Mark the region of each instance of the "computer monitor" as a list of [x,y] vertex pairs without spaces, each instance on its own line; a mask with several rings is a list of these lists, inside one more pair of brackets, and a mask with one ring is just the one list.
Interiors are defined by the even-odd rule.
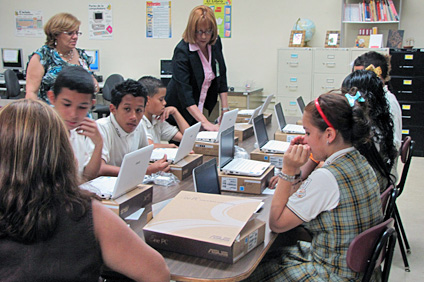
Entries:
[[100,68],[99,67],[99,50],[95,49],[87,49],[85,51],[87,55],[93,58],[93,61],[91,65],[90,64],[90,69],[94,72],[99,72]]
[[3,48],[1,49],[2,53],[2,60],[3,68],[6,69],[11,69],[18,72],[24,70],[23,51],[21,48]]

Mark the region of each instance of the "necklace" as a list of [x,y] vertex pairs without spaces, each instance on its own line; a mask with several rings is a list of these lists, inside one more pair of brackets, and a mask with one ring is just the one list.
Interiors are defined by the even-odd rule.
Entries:
[[[62,58],[65,58],[63,59],[67,62],[70,62],[73,58],[74,54],[73,49],[71,50],[66,54],[65,55],[61,53],[56,49],[55,49]],[[69,59],[66,59],[67,58]]]

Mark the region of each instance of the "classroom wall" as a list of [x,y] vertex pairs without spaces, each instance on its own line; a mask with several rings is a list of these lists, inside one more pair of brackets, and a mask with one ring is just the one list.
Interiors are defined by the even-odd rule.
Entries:
[[[70,12],[82,21],[81,29],[83,35],[78,42],[78,48],[100,49],[100,73],[105,77],[113,73],[120,73],[126,77],[136,79],[147,74],[159,77],[160,73],[159,60],[171,58],[175,46],[179,41],[187,22],[188,15],[193,7],[204,2],[197,0],[172,0],[172,27],[173,37],[169,39],[146,39],[145,34],[145,1],[126,0],[98,1],[75,0],[71,2],[60,1],[34,0],[0,0],[0,47],[19,47],[24,49],[25,61],[30,53],[44,44],[45,38],[24,38],[14,36],[14,11],[19,9],[42,10],[45,18],[44,23],[53,15],[60,12]],[[299,0],[295,1],[279,0],[258,1],[254,0],[233,0],[232,38],[222,40],[228,71],[228,81],[230,86],[242,86],[248,81],[257,86],[264,87],[264,94],[277,92],[277,49],[288,46],[290,32],[298,17],[308,18],[314,21],[317,27],[315,35],[309,44],[313,47],[323,47],[326,30],[341,30],[341,1],[331,0]],[[114,36],[112,40],[89,40],[88,35],[88,5],[94,3],[112,3]],[[405,37],[415,37],[415,46],[424,46],[424,33],[418,33],[418,28],[424,25],[422,0],[403,0],[401,29],[405,29]]]

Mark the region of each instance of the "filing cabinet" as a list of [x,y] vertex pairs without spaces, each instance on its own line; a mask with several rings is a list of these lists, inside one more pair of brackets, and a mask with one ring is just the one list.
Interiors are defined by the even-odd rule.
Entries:
[[391,61],[391,80],[392,92],[397,98],[401,107],[402,113],[402,133],[403,137],[410,135],[415,142],[414,156],[424,156],[424,114],[422,109],[424,109],[424,49],[390,49]]

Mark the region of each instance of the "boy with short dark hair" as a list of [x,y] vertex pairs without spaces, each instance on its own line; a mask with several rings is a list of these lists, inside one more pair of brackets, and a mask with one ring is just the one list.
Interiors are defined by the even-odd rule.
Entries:
[[[144,127],[140,122],[143,117],[147,98],[147,92],[146,88],[136,81],[129,79],[117,85],[112,89],[111,94],[110,116],[97,120],[98,127],[103,137],[103,147],[102,162],[100,172],[101,175],[106,175],[117,176],[121,166],[124,155],[149,145]],[[150,165],[147,169],[146,174],[169,170],[169,165],[166,160],[166,155],[164,158]]]
[[[177,147],[173,144],[162,144],[161,141],[169,141],[171,140],[179,142],[181,141],[183,133],[189,126],[184,118],[174,106],[166,107],[165,94],[166,96],[166,88],[162,81],[152,76],[144,76],[138,80],[147,90],[147,101],[145,110],[145,114],[141,122],[151,138],[148,138],[149,144],[154,144],[155,148],[162,147]],[[179,127],[169,124],[166,120],[171,114]]]
[[102,137],[98,129],[95,121],[87,117],[87,113],[95,103],[94,95],[95,87],[91,74],[81,67],[75,66],[70,66],[65,68],[59,73],[52,90],[49,90],[47,94],[51,103],[64,122],[70,134],[70,140],[78,166],[78,171],[82,182],[93,179],[98,176],[101,163],[101,157],[103,145]]

